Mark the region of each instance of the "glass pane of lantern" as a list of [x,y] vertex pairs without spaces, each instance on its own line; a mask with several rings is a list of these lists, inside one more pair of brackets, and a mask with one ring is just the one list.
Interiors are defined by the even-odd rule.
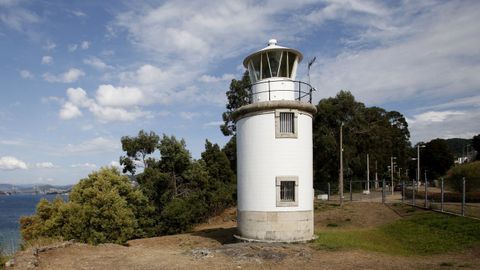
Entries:
[[257,80],[254,68],[253,69],[253,65],[252,61],[249,61],[248,64],[248,70],[251,82],[251,83],[255,83]]
[[293,67],[296,57],[296,55],[294,53],[290,52],[288,52],[288,70],[289,72],[288,77],[292,77],[292,71]]
[[266,53],[262,53],[262,64],[261,62],[262,78],[260,79],[264,79],[272,77],[271,76],[269,65]]
[[279,75],[277,75],[280,62],[280,58],[282,53],[281,51],[270,51],[272,52],[268,52],[268,57],[270,64],[270,66],[272,77],[276,77]]
[[257,55],[252,58],[252,60],[253,68],[255,73],[256,79],[258,80],[262,79],[260,77],[260,60],[261,56],[259,55]]
[[288,66],[287,59],[287,52],[283,52],[281,59],[281,63],[278,76],[281,77],[290,77],[287,74],[287,64]]

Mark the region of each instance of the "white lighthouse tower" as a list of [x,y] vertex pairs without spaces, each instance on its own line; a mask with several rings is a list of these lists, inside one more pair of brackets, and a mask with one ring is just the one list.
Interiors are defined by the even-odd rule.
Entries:
[[237,211],[239,239],[273,242],[294,242],[311,240],[314,236],[313,215],[313,171],[312,118],[317,108],[310,103],[313,89],[309,84],[295,80],[297,67],[303,56],[298,50],[277,46],[277,41],[272,39],[266,47],[246,57],[243,64],[249,71],[251,82],[249,104],[239,108],[233,115],[236,122],[237,134],[238,207]]

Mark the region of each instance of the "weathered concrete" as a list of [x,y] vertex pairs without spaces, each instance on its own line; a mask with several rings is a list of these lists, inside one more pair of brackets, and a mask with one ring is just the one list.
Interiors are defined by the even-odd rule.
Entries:
[[246,240],[272,242],[302,242],[314,239],[313,216],[313,211],[291,211],[273,212],[251,211],[238,211],[237,215],[239,239]]

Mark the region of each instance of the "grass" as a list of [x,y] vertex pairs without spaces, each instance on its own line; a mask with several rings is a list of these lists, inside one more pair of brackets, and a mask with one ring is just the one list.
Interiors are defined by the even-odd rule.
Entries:
[[416,255],[425,255],[438,254],[452,251],[456,251],[480,245],[480,221],[454,216],[450,216],[431,212],[429,213],[420,213],[374,229],[368,230],[342,231],[329,231],[319,233],[315,244],[319,249],[334,250],[341,250],[358,249],[405,256]]

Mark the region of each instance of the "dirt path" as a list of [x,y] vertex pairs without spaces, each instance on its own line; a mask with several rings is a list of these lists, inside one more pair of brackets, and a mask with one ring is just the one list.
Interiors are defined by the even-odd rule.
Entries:
[[[209,223],[198,226],[193,233],[128,241],[129,247],[111,244],[92,246],[81,244],[74,244],[67,247],[40,252],[36,258],[37,269],[110,269],[114,270],[129,269],[458,269],[480,269],[480,249],[456,253],[424,257],[407,257],[386,255],[381,253],[358,251],[333,251],[317,250],[313,244],[266,244],[236,243],[232,236],[235,231],[235,222],[231,220],[235,215],[235,210],[231,209],[222,215],[213,219]],[[348,203],[342,208],[323,205],[317,208],[315,219],[315,230],[346,230],[373,227],[388,223],[400,218],[398,214],[384,205],[372,203]],[[33,258],[32,249],[16,254],[17,266],[13,269],[28,269],[28,258]],[[346,221],[345,216],[349,216],[350,221]],[[327,226],[336,223],[337,227]]]

